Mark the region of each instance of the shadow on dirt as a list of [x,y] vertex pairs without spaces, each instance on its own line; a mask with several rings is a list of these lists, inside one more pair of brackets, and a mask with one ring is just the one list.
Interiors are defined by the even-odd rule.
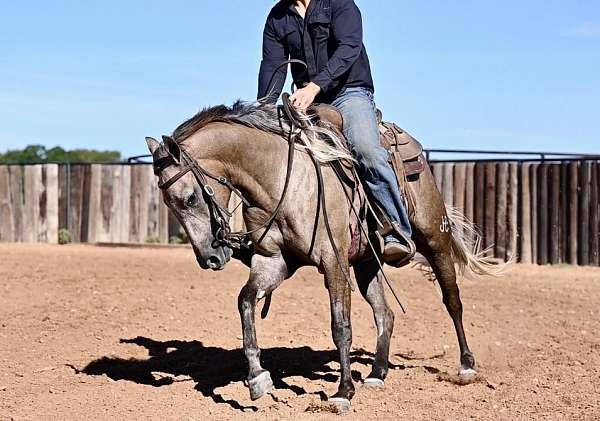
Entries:
[[[179,381],[196,381],[196,389],[217,403],[228,404],[234,409],[258,411],[255,406],[245,407],[236,401],[224,399],[221,395],[215,393],[215,389],[243,380],[247,374],[244,354],[241,349],[229,350],[217,347],[208,347],[197,341],[181,341],[175,340],[162,342],[142,337],[131,339],[122,339],[121,343],[133,344],[146,348],[149,354],[149,359],[124,359],[112,357],[103,357],[91,362],[76,373],[94,376],[106,375],[113,380],[124,380],[156,387],[167,386]],[[312,381],[319,380],[334,383],[338,381],[337,361],[338,357],[337,351],[320,351],[305,347],[297,348],[274,348],[261,350],[261,359],[264,368],[271,372],[275,388],[290,390],[297,395],[303,395],[309,393],[300,386],[287,384],[284,379],[289,377],[300,376]],[[352,362],[370,366],[373,360],[373,355],[363,350],[355,350],[352,354]],[[353,370],[353,376],[357,381],[361,381],[361,374]],[[326,399],[325,393],[319,392],[320,399]],[[401,369],[405,367],[392,365],[390,368]]]

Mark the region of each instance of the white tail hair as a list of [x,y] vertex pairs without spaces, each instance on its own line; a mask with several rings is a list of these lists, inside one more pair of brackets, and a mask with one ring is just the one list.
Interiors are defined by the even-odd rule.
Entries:
[[458,267],[458,275],[469,278],[485,276],[491,276],[498,277],[504,274],[508,266],[513,263],[513,256],[511,256],[508,262],[500,263],[496,260],[488,257],[492,247],[482,249],[482,237],[472,221],[467,218],[460,209],[446,204],[447,214],[451,224],[452,232],[452,241],[451,250],[452,256]]

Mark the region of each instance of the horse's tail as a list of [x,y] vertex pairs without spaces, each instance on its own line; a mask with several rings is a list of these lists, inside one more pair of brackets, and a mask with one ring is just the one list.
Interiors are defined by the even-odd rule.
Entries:
[[458,271],[461,276],[471,277],[490,276],[500,277],[505,271],[508,265],[512,263],[513,259],[512,256],[508,262],[498,262],[487,257],[491,248],[482,249],[482,238],[480,233],[472,221],[467,218],[461,210],[452,206],[446,205],[448,217],[450,221],[452,229],[452,243],[451,248],[452,256],[458,267]]

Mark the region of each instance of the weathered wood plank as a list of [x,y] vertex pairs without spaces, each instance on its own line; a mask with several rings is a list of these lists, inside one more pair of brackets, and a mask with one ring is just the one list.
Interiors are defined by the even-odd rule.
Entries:
[[131,166],[122,166],[120,173],[119,203],[119,232],[117,236],[119,242],[126,243],[132,241],[130,237],[131,213]]
[[537,265],[539,256],[538,249],[538,208],[539,204],[538,199],[538,176],[540,163],[535,163],[531,165],[530,172],[531,198],[531,220],[532,252],[532,260]]
[[23,236],[23,241],[27,243],[34,243],[38,242],[39,229],[40,221],[39,217],[40,213],[40,195],[42,188],[42,165],[29,165],[24,167],[24,213]]
[[496,227],[496,163],[487,163],[485,166],[485,181],[486,185],[485,198],[485,231],[484,244],[485,248],[491,248],[491,253],[494,254],[495,235]]
[[453,190],[454,186],[453,177],[454,164],[450,163],[443,163],[443,198],[446,205],[450,206],[454,206]]
[[65,164],[60,164],[58,172],[58,203],[59,225],[59,229],[64,229],[68,230],[68,221],[69,215],[68,211],[69,201],[68,197],[69,193],[69,182],[67,178],[69,174],[69,166]]
[[477,163],[475,166],[475,174],[474,215],[474,221],[477,228],[481,235],[485,236],[485,193],[486,189],[485,176],[486,165],[482,163]]
[[116,176],[114,169],[121,168],[118,166],[101,165],[100,170],[100,181],[98,189],[96,193],[99,200],[98,206],[96,235],[95,242],[110,242],[115,241],[115,234],[118,230],[118,215],[115,211],[115,207],[118,205],[115,201],[115,191],[118,187],[118,176]]
[[147,238],[148,228],[149,209],[148,204],[150,187],[144,166],[133,166],[131,169],[131,195],[130,218],[130,241],[140,243],[145,242]]
[[560,264],[560,239],[559,235],[560,217],[560,164],[549,164],[549,170],[548,180],[549,184],[549,201],[547,211],[549,215],[548,219],[549,223],[549,262],[552,264]]
[[9,167],[5,165],[0,165],[0,242],[14,242],[14,231],[13,208],[11,198],[11,188]]
[[102,211],[101,206],[102,184],[102,166],[95,164],[90,166],[89,197],[89,211],[87,233],[87,242],[93,243],[97,242],[99,236],[102,231]]
[[568,233],[569,243],[568,262],[573,265],[578,265],[579,246],[578,243],[579,235],[578,231],[579,209],[579,162],[571,162],[569,166],[569,226]]
[[540,165],[538,172],[538,264],[543,265],[547,265],[549,262],[548,250],[549,252],[549,231],[548,208],[549,204],[548,197],[548,189],[549,185],[548,176],[548,164],[545,163]]
[[157,184],[155,175],[153,174],[153,170],[151,166],[144,166],[143,168],[145,183],[147,184],[148,192],[148,223],[146,237],[155,241],[160,241],[160,208],[159,208],[161,200],[160,191]]
[[453,206],[457,208],[464,214],[466,213],[465,209],[466,183],[467,165],[463,163],[458,163],[454,165],[453,186]]
[[[466,164],[462,163],[454,164],[453,184],[452,191],[449,193],[453,195],[452,201],[452,205],[457,209],[463,214],[465,214],[465,205],[466,183]],[[463,233],[456,233],[459,234]]]
[[59,166],[55,164],[47,164],[44,169],[45,173],[45,213],[46,217],[45,226],[46,228],[44,241],[51,244],[58,244],[59,217]]
[[581,164],[580,173],[580,189],[579,224],[579,264],[583,266],[588,266],[590,262],[589,256],[590,246],[590,205],[591,171],[591,163],[587,161]]
[[141,201],[141,176],[138,166],[133,166],[131,169],[130,214],[130,227],[129,238],[131,242],[141,242],[142,232],[143,232],[140,227]]
[[443,191],[443,164],[436,163],[431,165],[432,172],[434,176],[434,179],[438,188],[439,192],[442,193]]
[[[475,163],[466,163],[466,172],[465,176],[466,182],[465,188],[464,207],[464,212],[465,216],[469,221],[474,222],[475,220],[474,214],[475,204]],[[467,240],[470,241],[473,239],[468,235]]]
[[521,174],[520,207],[520,225],[521,229],[520,236],[520,262],[527,264],[533,263],[532,248],[532,235],[531,214],[532,210],[531,206],[532,200],[531,185],[530,181],[531,165],[530,163],[523,163],[520,170]]
[[82,165],[83,169],[83,182],[82,187],[81,210],[81,242],[85,243],[90,242],[89,234],[91,229],[89,228],[90,222],[92,187],[92,167],[89,165]]
[[68,229],[72,237],[72,241],[76,243],[81,242],[81,222],[82,212],[83,194],[84,172],[84,167],[80,165],[72,165],[70,168],[70,204],[69,211],[70,215],[69,220],[69,225]]
[[502,260],[506,259],[507,237],[507,211],[508,189],[509,166],[507,162],[502,162],[497,164],[496,171],[496,197],[495,244],[495,256]]
[[597,162],[592,164],[592,170],[590,204],[590,265],[596,266],[600,266],[600,193],[599,189],[600,166]]
[[12,211],[13,220],[14,236],[13,238],[15,242],[20,242],[24,241],[23,226],[25,222],[24,217],[25,208],[24,207],[25,200],[24,193],[24,167],[17,165],[9,165],[10,181],[10,187]]
[[162,190],[159,194],[159,238],[161,243],[165,244],[169,243],[169,211],[168,207],[164,203]]
[[560,262],[568,262],[568,237],[569,217],[568,213],[569,205],[568,173],[568,163],[560,163],[560,190],[559,194],[560,198],[560,224],[559,228],[560,246]]
[[509,166],[508,187],[507,210],[507,225],[508,229],[507,234],[507,241],[506,258],[514,261],[518,261],[518,244],[519,212],[519,175],[520,171],[519,164],[515,163],[510,163]]

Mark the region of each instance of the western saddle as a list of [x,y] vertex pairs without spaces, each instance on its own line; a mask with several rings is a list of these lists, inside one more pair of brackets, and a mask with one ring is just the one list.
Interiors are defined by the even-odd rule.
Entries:
[[[389,153],[389,162],[395,173],[399,189],[403,195],[408,213],[414,216],[415,208],[415,199],[412,191],[409,187],[409,183],[418,179],[420,174],[425,170],[426,161],[423,155],[423,147],[418,141],[395,124],[382,121],[381,111],[377,109],[380,137],[380,143]],[[331,105],[319,104],[311,107],[307,112],[316,116],[318,123],[328,126],[341,135],[343,127],[343,117],[337,108]],[[383,250],[385,236],[397,229],[384,212],[376,203],[372,203],[371,209],[379,222],[372,232],[377,240],[381,250]],[[400,267],[408,263],[416,251],[413,244],[411,252],[406,259],[393,266]],[[357,250],[358,239],[353,235],[351,251]],[[350,228],[352,233],[358,230]]]

